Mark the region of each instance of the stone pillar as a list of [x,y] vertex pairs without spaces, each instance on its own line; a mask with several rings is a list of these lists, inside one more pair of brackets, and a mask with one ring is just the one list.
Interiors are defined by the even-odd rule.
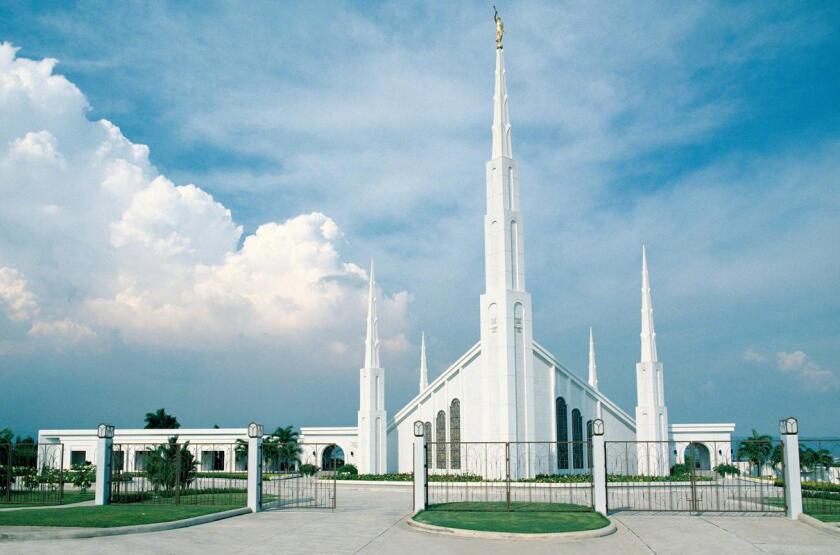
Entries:
[[595,511],[600,513],[606,517],[607,512],[607,478],[605,442],[604,431],[604,423],[602,419],[597,419],[592,422],[592,469],[593,491],[593,502]]
[[106,424],[100,424],[97,428],[97,434],[98,438],[96,458],[95,499],[95,505],[108,505],[110,502],[110,489],[113,443],[114,427]]
[[425,449],[426,448],[425,441],[424,426],[422,421],[416,421],[414,424],[414,432],[413,455],[414,463],[413,484],[414,514],[426,509],[427,500],[426,496],[427,488],[427,475]]
[[248,463],[247,486],[247,506],[255,513],[261,511],[262,479],[263,470],[262,465],[263,460],[262,453],[262,446],[263,426],[252,422],[248,427]]
[[797,519],[803,512],[799,453],[798,424],[796,418],[790,417],[780,421],[780,429],[783,446],[784,463],[784,483],[788,518]]

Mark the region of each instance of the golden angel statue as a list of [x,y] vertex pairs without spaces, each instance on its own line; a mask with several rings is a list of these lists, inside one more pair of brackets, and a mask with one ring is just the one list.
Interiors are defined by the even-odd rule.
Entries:
[[497,10],[494,5],[494,18],[496,25],[496,41],[497,49],[503,49],[502,42],[504,32],[504,25],[502,19],[499,15]]

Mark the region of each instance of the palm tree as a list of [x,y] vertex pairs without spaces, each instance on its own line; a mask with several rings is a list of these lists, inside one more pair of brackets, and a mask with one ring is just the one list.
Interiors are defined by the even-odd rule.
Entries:
[[290,470],[295,467],[296,463],[300,462],[300,456],[303,450],[301,446],[296,441],[294,442],[280,443],[279,458],[285,469]]
[[271,436],[277,439],[281,443],[298,443],[299,436],[299,432],[295,431],[292,426],[288,426],[284,427],[277,427]]
[[163,407],[154,412],[146,413],[145,418],[146,426],[145,424],[145,429],[173,429],[180,428],[180,425],[176,417],[167,413]]
[[746,460],[750,462],[756,470],[756,475],[760,474],[761,465],[765,463],[770,455],[773,448],[772,443],[772,438],[767,435],[760,435],[757,430],[753,429],[752,436],[740,442],[738,449],[738,460]]

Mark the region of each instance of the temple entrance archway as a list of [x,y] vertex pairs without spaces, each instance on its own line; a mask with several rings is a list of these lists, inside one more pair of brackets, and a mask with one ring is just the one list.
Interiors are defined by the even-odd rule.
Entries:
[[704,444],[693,442],[686,447],[684,453],[684,458],[685,464],[697,471],[711,471],[711,459],[709,450]]
[[325,448],[322,455],[321,466],[321,470],[335,470],[345,464],[345,454],[343,449],[339,446],[335,444],[331,444]]

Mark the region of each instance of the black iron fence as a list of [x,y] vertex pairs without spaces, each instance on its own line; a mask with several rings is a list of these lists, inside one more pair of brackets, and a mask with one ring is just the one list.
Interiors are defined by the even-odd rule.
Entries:
[[174,436],[164,443],[126,443],[113,445],[110,488],[111,504],[132,503],[219,505],[237,507],[247,505],[247,442],[217,444],[180,441]]
[[64,446],[60,444],[18,443],[0,443],[0,504],[41,505],[52,505],[93,499],[93,493],[89,491],[94,475],[93,467],[83,461],[71,468],[64,462]]
[[321,464],[327,459],[328,467],[332,467],[331,458],[324,456],[325,451],[331,448],[334,444],[320,444],[276,443],[267,449],[264,442],[263,449],[262,505],[263,509],[318,508],[334,509],[336,505],[336,486],[335,469],[321,469]]
[[427,504],[438,510],[479,511],[593,511],[592,482],[590,464],[591,447],[588,442],[428,442],[426,446]]
[[[836,520],[840,514],[840,439],[801,439],[800,444],[800,462],[803,511],[807,514],[826,520]],[[778,481],[777,485],[783,485],[782,481]]]
[[779,441],[764,439],[760,441],[715,442],[711,441],[688,443],[671,442],[607,441],[605,445],[605,462],[607,470],[607,500],[608,510],[700,512],[783,512],[786,508],[784,488],[775,481],[775,473],[783,470],[782,449]]

